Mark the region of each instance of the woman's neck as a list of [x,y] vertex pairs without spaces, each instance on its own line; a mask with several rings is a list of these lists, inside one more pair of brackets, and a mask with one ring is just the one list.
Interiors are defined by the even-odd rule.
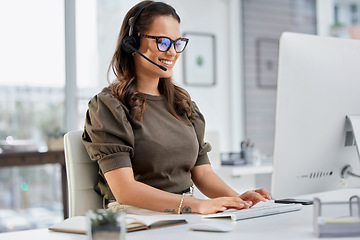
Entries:
[[137,79],[137,81],[136,85],[137,91],[147,94],[156,96],[160,96],[161,95],[158,89],[158,87],[159,79],[154,80],[148,79],[145,80]]

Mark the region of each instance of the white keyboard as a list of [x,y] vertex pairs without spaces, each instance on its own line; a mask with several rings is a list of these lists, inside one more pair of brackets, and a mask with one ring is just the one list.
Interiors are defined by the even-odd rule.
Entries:
[[241,210],[233,209],[229,209],[223,212],[202,216],[205,218],[230,218],[234,221],[265,216],[284,213],[288,212],[297,211],[303,208],[301,204],[286,204],[274,203],[274,201],[270,200],[268,201],[259,203],[253,207],[248,209],[239,209]]

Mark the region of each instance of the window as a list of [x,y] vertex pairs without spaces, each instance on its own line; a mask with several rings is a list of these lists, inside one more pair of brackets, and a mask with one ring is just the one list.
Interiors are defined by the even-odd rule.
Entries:
[[[0,151],[4,153],[11,151],[39,150],[44,152],[47,148],[47,138],[62,135],[64,127],[64,88],[65,84],[64,59],[64,0],[18,0],[16,1],[0,1],[0,26],[1,31],[0,46],[0,63],[1,67],[0,76],[0,110],[1,114],[0,123]],[[41,165],[18,167],[0,167],[0,228],[0,232],[48,226],[63,219],[60,165]]]
[[[0,1],[0,18],[2,33],[0,44],[0,63],[2,67],[0,73],[1,111],[6,117],[0,119],[0,140],[10,136],[14,139],[31,140],[35,142],[40,146],[44,146],[47,136],[51,135],[53,130],[63,127],[63,121],[64,83],[64,25],[63,0],[50,1],[42,0],[20,0],[16,1]],[[48,129],[48,121],[52,121],[52,128]],[[48,119],[55,114],[54,119]]]
[[[66,113],[65,92],[65,16],[64,0],[19,0],[17,1],[0,1],[0,23],[2,34],[0,41],[0,61],[2,68],[0,72],[0,155],[10,151],[45,151],[52,146],[48,143],[47,138],[60,136],[65,133],[65,117]],[[50,164],[16,167],[0,167],[0,232],[42,227],[46,227],[63,219],[63,208],[61,186],[61,166]],[[98,31],[98,8],[96,0],[74,0],[76,7],[76,44],[76,62],[76,89],[72,93],[77,105],[76,116],[69,116],[76,121],[75,125],[79,130],[83,127],[85,114],[88,100],[106,84],[106,71],[102,71],[100,81],[98,81],[98,70],[99,60],[98,42],[105,38]],[[115,10],[112,6],[116,5],[119,11],[119,4],[115,2],[111,4],[104,4],[106,11]],[[109,61],[108,56],[104,58],[107,66]],[[113,40],[107,36],[105,39]],[[112,13],[117,16],[120,14]]]

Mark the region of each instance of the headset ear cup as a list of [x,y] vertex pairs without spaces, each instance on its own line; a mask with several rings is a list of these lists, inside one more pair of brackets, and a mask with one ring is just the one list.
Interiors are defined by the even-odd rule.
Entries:
[[133,48],[138,49],[140,45],[140,43],[139,38],[135,35],[131,36],[128,36],[124,37],[122,44],[122,49],[127,53],[132,53],[135,51],[127,46],[129,45],[133,47]]

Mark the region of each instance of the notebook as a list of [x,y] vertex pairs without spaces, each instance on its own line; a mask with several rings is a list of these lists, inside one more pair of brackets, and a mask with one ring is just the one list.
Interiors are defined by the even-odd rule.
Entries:
[[[187,222],[186,220],[181,218],[181,216],[175,215],[165,215],[143,216],[137,215],[127,214],[126,221],[127,232],[131,232],[141,230],[151,229],[177,225],[182,224],[186,224]],[[58,232],[62,232],[80,234],[86,234],[87,230],[86,221],[86,216],[76,216],[74,217],[70,217],[59,223],[54,224],[53,226],[49,227],[49,230]]]
[[270,200],[268,201],[259,203],[253,207],[248,209],[229,209],[223,212],[202,216],[205,218],[231,218],[231,220],[236,221],[246,219],[259,217],[289,212],[296,211],[297,211],[303,208],[301,204],[286,204],[274,203],[274,201]]

